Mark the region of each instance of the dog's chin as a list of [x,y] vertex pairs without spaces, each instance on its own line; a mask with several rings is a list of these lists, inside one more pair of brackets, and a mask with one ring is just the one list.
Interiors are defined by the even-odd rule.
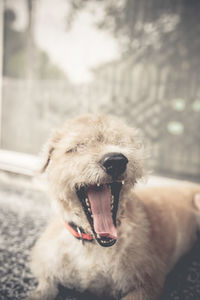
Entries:
[[114,181],[116,182],[105,183],[103,184],[86,184],[76,185],[76,192],[86,216],[88,221],[90,225],[96,240],[100,245],[104,247],[108,247],[112,246],[116,243],[117,239],[116,217],[118,209],[119,197],[123,182]]

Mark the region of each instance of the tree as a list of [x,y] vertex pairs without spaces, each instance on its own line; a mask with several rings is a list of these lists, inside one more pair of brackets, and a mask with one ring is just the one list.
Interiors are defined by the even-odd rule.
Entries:
[[[119,61],[121,68],[113,69],[113,78],[109,81],[114,83],[117,72],[123,72],[118,77],[123,78],[122,82],[117,82],[120,87],[111,106],[112,111],[121,106],[127,117],[133,124],[141,128],[146,135],[151,141],[153,146],[158,147],[155,151],[158,155],[154,161],[160,162],[159,168],[165,164],[164,169],[170,169],[177,161],[177,170],[187,173],[195,166],[200,164],[199,153],[200,132],[196,129],[200,127],[200,94],[199,90],[200,82],[199,72],[200,68],[199,54],[200,50],[200,24],[199,20],[200,10],[200,0],[194,0],[101,0],[71,0],[69,19],[69,24],[73,24],[76,15],[83,9],[91,10],[94,15],[101,8],[101,14],[97,14],[97,20],[96,25],[100,28],[108,30],[112,32],[121,46],[121,57]],[[124,92],[124,96],[128,96],[128,101],[123,101],[123,84],[125,80],[130,82],[128,93]]]
[[[4,13],[4,45],[3,72],[3,76],[11,77],[16,78],[28,78],[33,77],[39,79],[66,79],[66,76],[62,70],[58,67],[52,63],[47,53],[38,48],[36,45],[34,45],[36,56],[34,54],[30,49],[34,42],[32,37],[30,42],[30,30],[21,31],[15,30],[13,25],[16,18],[15,12],[11,9],[6,9]],[[36,64],[38,68],[31,67]],[[34,55],[35,59],[32,59]]]
[[172,65],[181,63],[188,60],[191,66],[197,66],[194,61],[197,57],[200,50],[200,42],[198,38],[200,31],[199,15],[200,9],[200,1],[196,0],[176,0],[172,1],[168,0],[163,1],[159,0],[110,0],[103,1],[97,0],[70,0],[69,24],[71,24],[79,11],[87,8],[95,12],[100,6],[103,11],[102,18],[98,19],[97,24],[99,28],[107,29],[114,33],[122,48],[122,53],[133,53],[140,50],[142,57],[153,56],[155,57],[159,54],[165,53],[169,61]]

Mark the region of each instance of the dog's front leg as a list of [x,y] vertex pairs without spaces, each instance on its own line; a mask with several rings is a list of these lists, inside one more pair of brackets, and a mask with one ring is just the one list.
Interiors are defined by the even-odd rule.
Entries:
[[143,292],[145,291],[140,290],[136,290],[138,291],[133,291],[128,293],[126,296],[121,299],[122,300],[150,300],[149,298],[147,299],[147,295]]
[[143,289],[138,289],[130,292],[120,300],[159,300],[160,296],[160,293],[156,294],[152,294],[152,291],[149,292],[149,294]]
[[25,299],[28,300],[54,300],[56,297],[58,293],[58,289],[56,284],[52,282],[45,281],[41,281],[35,291],[34,291]]

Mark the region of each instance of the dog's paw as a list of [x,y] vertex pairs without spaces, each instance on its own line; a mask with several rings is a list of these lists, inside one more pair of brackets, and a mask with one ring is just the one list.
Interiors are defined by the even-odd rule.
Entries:
[[35,291],[26,298],[24,299],[27,300],[54,300],[55,298],[55,296],[53,295],[45,294],[39,291]]
[[200,194],[196,194],[193,199],[193,203],[196,209],[198,209],[200,212]]

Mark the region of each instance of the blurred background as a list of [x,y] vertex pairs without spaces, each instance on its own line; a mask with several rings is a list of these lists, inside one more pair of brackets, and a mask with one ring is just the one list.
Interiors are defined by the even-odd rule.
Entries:
[[200,18],[200,0],[194,0],[73,0],[0,0],[0,88],[1,96],[0,135],[1,153],[24,153],[24,155],[37,155],[52,129],[59,125],[66,119],[82,113],[102,112],[117,115],[133,126],[140,128],[146,145],[150,150],[150,166],[156,174],[177,178],[183,178],[199,181],[200,177]]
[[[33,177],[38,167],[38,155],[52,130],[67,119],[83,113],[109,113],[120,117],[130,125],[140,129],[145,144],[149,151],[148,167],[154,171],[147,184],[151,185],[176,184],[178,179],[185,179],[200,182],[200,0],[0,0],[0,267],[0,300],[20,300],[25,298],[36,285],[36,281],[31,274],[28,265],[30,250],[50,216],[49,197],[45,192],[46,187],[41,177]],[[186,259],[173,271],[166,283],[161,300],[200,300],[200,240]],[[61,295],[56,300],[89,299],[68,292]]]

